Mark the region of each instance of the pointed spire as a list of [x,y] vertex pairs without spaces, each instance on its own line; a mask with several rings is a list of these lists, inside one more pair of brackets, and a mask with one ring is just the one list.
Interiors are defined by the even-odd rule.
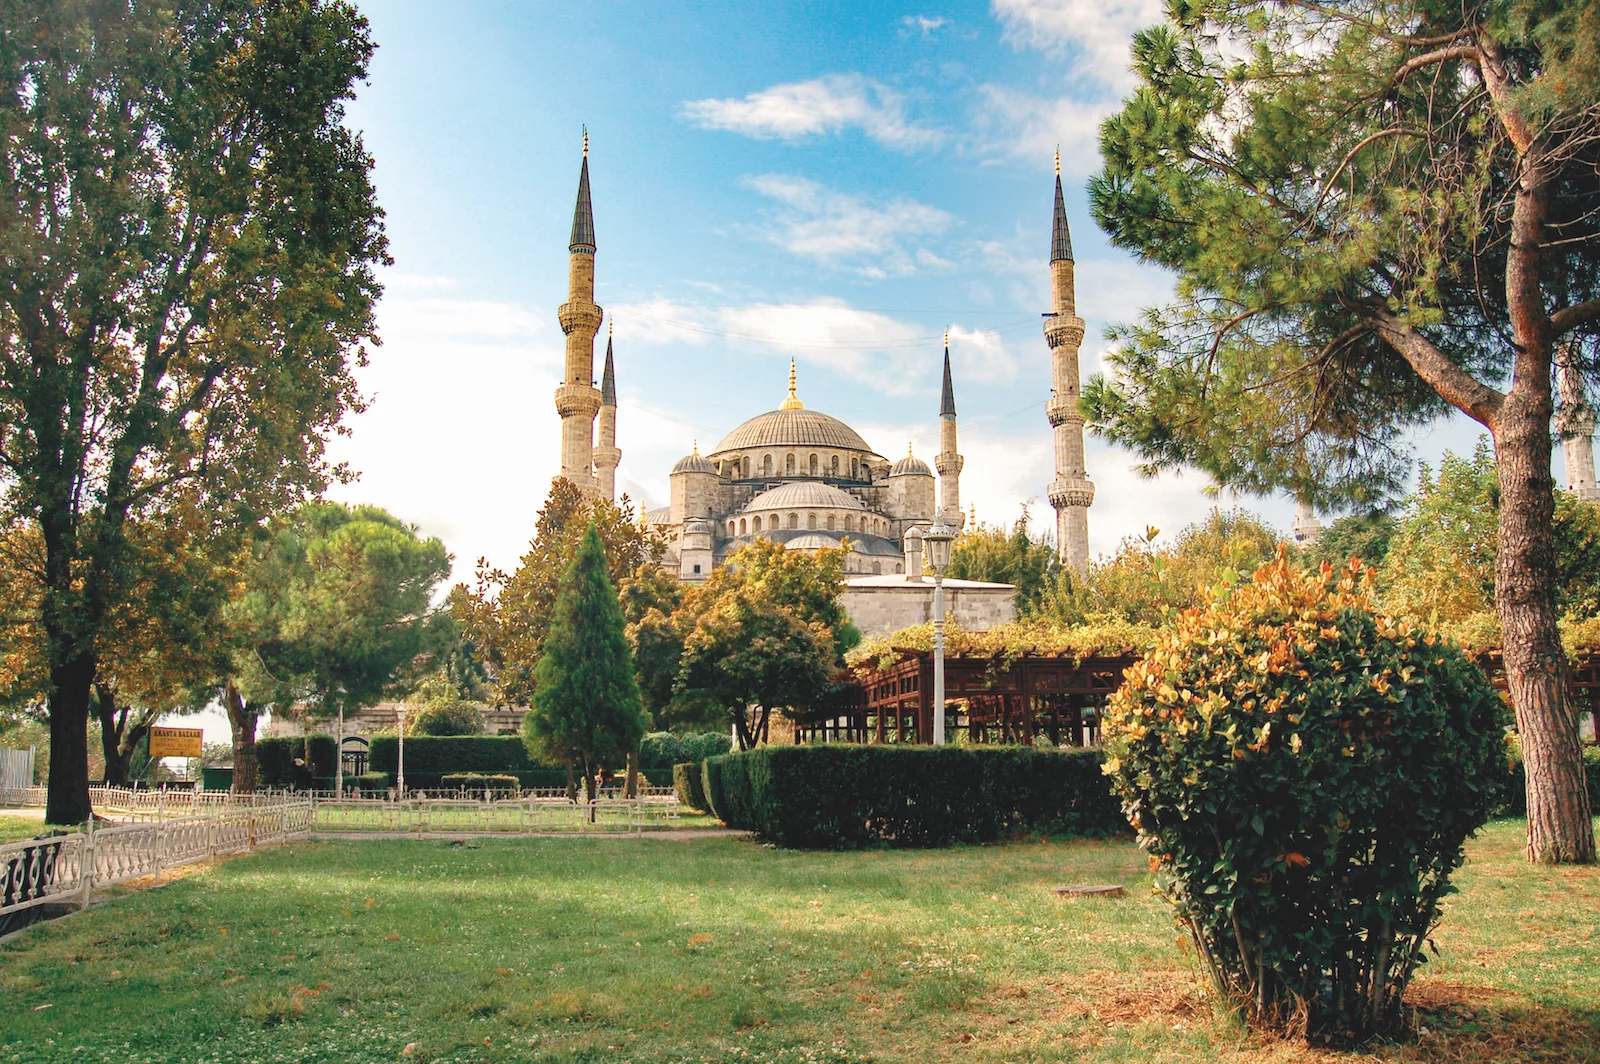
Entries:
[[570,251],[586,251],[592,254],[596,247],[590,191],[588,160],[588,134],[585,126],[583,137],[583,156],[577,197],[569,247]]
[[698,443],[697,439],[692,441],[692,456],[698,456]]
[[612,322],[609,329],[601,389],[601,401],[603,406],[617,406],[614,373],[613,342],[614,322]]
[[795,360],[791,358],[791,365],[789,374],[788,395],[780,405],[779,410],[797,410],[804,409],[804,405],[798,398],[796,392],[796,367]]
[[949,350],[949,334],[947,328],[945,336],[945,343],[942,392],[940,411],[940,417],[956,417],[956,409],[953,394],[953,388]]
[[1074,261],[1069,227],[1064,202],[1063,191],[1060,173],[1060,156],[1057,148],[1056,159],[1056,175],[1051,262],[1060,261]]

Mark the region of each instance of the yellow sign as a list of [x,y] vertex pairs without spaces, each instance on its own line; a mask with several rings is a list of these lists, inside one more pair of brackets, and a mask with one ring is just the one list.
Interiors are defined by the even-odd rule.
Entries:
[[149,743],[149,754],[150,758],[175,757],[201,757],[203,729],[195,728],[151,727]]

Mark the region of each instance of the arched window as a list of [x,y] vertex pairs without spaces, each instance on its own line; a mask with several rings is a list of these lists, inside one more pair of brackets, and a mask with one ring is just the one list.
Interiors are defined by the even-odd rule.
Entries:
[[852,479],[859,479],[859,459],[855,458],[851,458],[851,475]]
[[785,463],[785,474],[791,476],[795,474],[796,470],[796,459],[795,454],[791,453],[786,456]]
[[746,534],[747,523],[745,519],[740,519],[739,524],[739,534],[742,535]]
[[846,515],[844,519],[844,527],[846,531],[854,531],[854,520],[852,516]]
[[881,562],[874,562],[872,567],[874,575],[882,575],[882,566]]
[[815,512],[812,512],[807,515],[807,525],[808,529],[815,530],[817,527],[817,516]]
[[791,512],[788,516],[788,520],[787,527],[790,529],[798,529],[798,514]]
[[762,520],[760,516],[753,517],[753,533],[759,533],[762,531]]
[[830,464],[830,471],[832,476],[838,477],[840,470],[840,463],[839,456],[835,454],[831,457]]
[[779,530],[782,526],[780,516],[775,513],[770,516],[769,528],[772,530]]
[[903,574],[903,567],[901,563],[896,563],[895,568],[895,574]]
[[826,524],[826,528],[830,530],[834,530],[836,526],[836,516],[831,513],[827,515]]
[[812,454],[809,458],[809,474],[816,477],[819,473],[819,460],[817,454]]
[[769,454],[763,457],[762,471],[764,476],[770,477],[773,473],[773,457]]

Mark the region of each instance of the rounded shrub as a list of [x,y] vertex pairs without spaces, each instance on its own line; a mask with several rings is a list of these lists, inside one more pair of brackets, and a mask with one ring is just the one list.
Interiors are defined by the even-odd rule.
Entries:
[[455,736],[474,736],[482,733],[482,718],[479,704],[457,699],[447,699],[423,704],[408,720],[407,735],[444,737]]
[[1105,714],[1106,765],[1156,876],[1224,1002],[1253,1025],[1327,1044],[1361,1043],[1405,1028],[1404,991],[1423,954],[1466,841],[1503,798],[1506,710],[1480,670],[1455,645],[1372,612],[1370,573],[1356,568],[1298,572],[1281,551],[1250,582],[1179,618],[1145,659],[1130,669]]

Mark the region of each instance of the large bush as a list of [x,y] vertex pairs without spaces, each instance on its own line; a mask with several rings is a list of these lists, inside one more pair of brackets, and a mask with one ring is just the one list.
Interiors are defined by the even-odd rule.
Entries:
[[447,699],[422,704],[407,722],[407,736],[426,737],[476,736],[483,732],[481,704],[459,699]]
[[[448,773],[516,773],[533,767],[522,739],[518,736],[454,736],[412,737],[408,735],[405,746],[405,764],[408,786],[423,786],[412,777],[418,778]],[[378,735],[371,740],[368,751],[371,771],[394,773],[398,770],[398,743],[395,735]]]
[[672,765],[689,760],[690,756],[681,738],[668,732],[652,732],[644,736],[640,744],[638,763],[641,769],[660,768],[665,767],[669,769]]
[[708,758],[725,755],[731,752],[733,744],[732,736],[725,730],[720,732],[685,733],[681,738],[685,751],[684,760],[702,761]]
[[711,811],[704,789],[701,763],[687,762],[675,765],[673,769],[673,783],[679,803],[702,813]]
[[335,741],[331,735],[314,734],[302,736],[262,738],[255,743],[261,786],[279,789],[305,789],[324,779],[332,779],[335,771]]
[[748,830],[786,847],[839,849],[882,843],[906,848],[991,841],[1019,832],[1102,834],[1126,828],[1096,751],[1046,752],[1025,747],[932,747],[826,744],[763,748],[706,760],[702,777],[705,796],[716,815],[731,827]]
[[1296,572],[1281,553],[1252,579],[1206,609],[1186,612],[1135,668],[1109,704],[1105,726],[1107,765],[1162,888],[1191,936],[1218,992],[1249,1021],[1271,1030],[1299,1029],[1316,1041],[1358,1043],[1403,1027],[1402,996],[1436,921],[1466,841],[1501,800],[1506,774],[1503,705],[1480,671],[1456,646],[1371,612],[1369,585],[1354,569]]

